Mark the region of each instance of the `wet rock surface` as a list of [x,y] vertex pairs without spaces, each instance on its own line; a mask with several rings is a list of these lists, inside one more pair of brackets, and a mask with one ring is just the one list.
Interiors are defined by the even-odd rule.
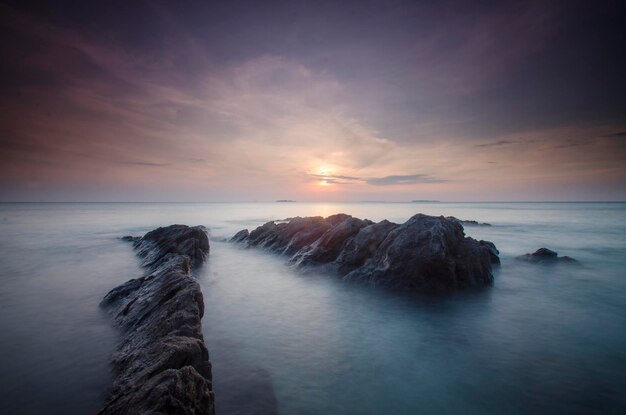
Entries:
[[522,261],[535,264],[551,265],[556,264],[563,264],[580,265],[580,262],[568,256],[558,256],[558,253],[549,249],[545,248],[540,248],[531,254],[529,253],[516,257],[516,260]]
[[121,341],[113,360],[114,379],[108,398],[99,414],[214,414],[214,406],[209,355],[202,336],[201,321],[204,311],[203,297],[199,285],[191,276],[191,269],[203,263],[209,251],[209,242],[204,228],[173,225],[149,232],[143,238],[129,237],[122,238],[132,243],[146,271],[146,276],[131,280],[112,290],[104,298],[100,305],[110,313],[121,332]]
[[291,262],[299,267],[310,266],[323,266],[336,272],[344,278],[409,291],[448,291],[473,287],[490,286],[493,282],[492,266],[499,263],[498,251],[493,243],[486,241],[478,241],[465,236],[462,224],[458,219],[417,214],[401,225],[384,220],[377,223],[342,214],[325,217],[292,218],[286,221],[269,222],[248,233],[244,230],[236,234],[231,240],[249,247],[260,247],[289,257]]

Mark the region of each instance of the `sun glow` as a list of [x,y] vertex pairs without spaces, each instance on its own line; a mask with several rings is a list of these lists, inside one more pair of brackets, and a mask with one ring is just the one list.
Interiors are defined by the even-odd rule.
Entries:
[[332,184],[329,180],[329,176],[332,176],[332,171],[334,170],[330,167],[326,165],[322,165],[317,168],[316,176],[320,179],[317,181],[317,185],[323,187],[328,187],[332,185]]
[[332,170],[334,170],[329,167],[330,166],[322,165],[318,167],[317,173],[318,175],[325,176],[330,175],[332,174]]

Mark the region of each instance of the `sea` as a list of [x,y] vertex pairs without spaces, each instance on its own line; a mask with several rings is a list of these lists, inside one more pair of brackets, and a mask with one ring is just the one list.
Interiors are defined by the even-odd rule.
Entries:
[[[217,414],[587,414],[626,413],[626,203],[293,203],[0,203],[0,414],[95,414],[102,405],[112,378],[110,363],[119,338],[110,318],[98,305],[108,290],[143,273],[130,245],[118,239],[126,234],[139,236],[156,227],[172,224],[203,225],[209,229],[211,249],[208,262],[194,273],[202,288],[205,302],[203,329],[212,364]],[[237,231],[254,228],[266,222],[297,216],[327,216],[339,212],[376,221],[387,219],[401,224],[417,212],[488,223],[492,226],[465,226],[466,235],[496,243],[503,264],[496,270],[494,287],[442,295],[409,295],[345,281],[318,270],[295,270],[284,257],[258,249],[246,249],[225,241]],[[546,247],[581,261],[582,266],[543,266],[516,261],[514,257]]]

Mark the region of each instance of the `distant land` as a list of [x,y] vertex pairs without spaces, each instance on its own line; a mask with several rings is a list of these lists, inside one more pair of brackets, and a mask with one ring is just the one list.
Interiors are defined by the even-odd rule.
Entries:
[[276,200],[277,203],[295,203],[296,201],[297,200],[281,199],[280,200]]
[[438,200],[412,200],[411,203],[440,203],[440,201]]

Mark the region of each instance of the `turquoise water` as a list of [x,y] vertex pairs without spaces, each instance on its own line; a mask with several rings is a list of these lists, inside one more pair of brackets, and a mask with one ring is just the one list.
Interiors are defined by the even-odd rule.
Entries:
[[[626,402],[626,203],[370,203],[334,204],[274,203],[216,204],[0,204],[0,400],[2,413],[94,413],[110,380],[108,362],[115,348],[116,334],[97,305],[107,290],[142,273],[129,246],[115,238],[128,234],[139,235],[155,227],[172,223],[203,224],[211,229],[211,252],[208,264],[196,272],[205,296],[206,310],[203,326],[213,365],[218,413],[342,414],[424,413],[620,413]],[[434,297],[409,297],[348,283],[314,271],[302,273],[290,268],[285,259],[259,250],[245,250],[220,241],[241,229],[252,228],[268,220],[307,215],[328,215],[341,212],[373,220],[388,219],[399,223],[418,212],[491,222],[492,227],[465,227],[469,236],[493,241],[501,251],[502,265],[492,289]],[[538,267],[514,262],[513,257],[544,246],[582,261],[584,268]]]

